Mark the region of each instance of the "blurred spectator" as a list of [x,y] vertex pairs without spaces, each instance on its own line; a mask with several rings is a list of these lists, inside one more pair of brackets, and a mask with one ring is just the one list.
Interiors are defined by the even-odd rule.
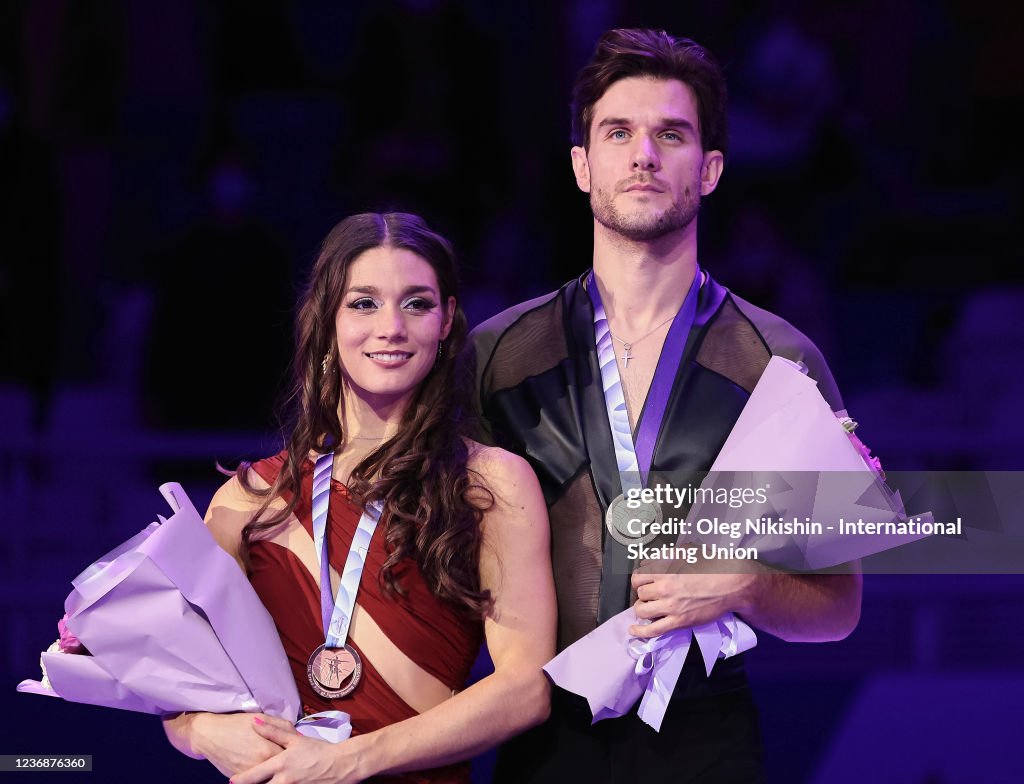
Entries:
[[722,256],[714,258],[710,264],[713,274],[741,297],[786,319],[810,337],[832,363],[840,364],[836,356],[829,292],[820,273],[786,237],[765,208],[754,202],[741,207],[734,219],[729,241]]
[[151,343],[146,375],[146,401],[153,424],[176,429],[261,430],[273,423],[266,418],[281,391],[291,344],[291,306],[294,301],[289,255],[273,234],[249,212],[252,178],[248,164],[235,152],[218,155],[209,170],[206,185],[209,208],[207,216],[154,256],[150,264],[156,298]]
[[5,249],[0,255],[0,357],[0,380],[23,383],[31,390],[35,403],[33,417],[35,427],[41,426],[45,420],[57,372],[61,333],[66,310],[59,305],[62,293],[61,232],[60,196],[53,152],[48,144],[25,127],[11,80],[0,71],[0,236],[4,237]]
[[761,172],[784,172],[803,168],[819,143],[821,130],[838,101],[837,83],[831,58],[826,47],[791,21],[783,18],[775,20],[763,28],[749,50],[739,81],[746,88],[733,99],[730,115],[730,164]]
[[[476,247],[483,222],[489,217],[500,186],[508,181],[515,161],[499,144],[503,130],[495,126],[500,113],[495,86],[501,81],[496,48],[462,4],[453,0],[395,0],[374,5],[364,20],[360,34],[346,44],[352,47],[349,72],[338,90],[351,113],[349,132],[338,149],[338,172],[353,210],[398,208],[421,212],[444,225],[448,216],[459,216],[452,240],[465,253]],[[520,120],[525,135],[527,120]]]

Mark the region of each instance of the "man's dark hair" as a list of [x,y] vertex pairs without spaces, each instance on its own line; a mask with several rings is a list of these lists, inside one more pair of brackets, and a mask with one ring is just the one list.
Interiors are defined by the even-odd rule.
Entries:
[[612,84],[624,78],[641,77],[681,81],[690,87],[696,99],[702,149],[727,152],[726,83],[721,68],[709,52],[691,39],[674,37],[665,32],[647,29],[612,29],[602,36],[591,59],[578,74],[572,93],[572,143],[588,149],[594,106]]

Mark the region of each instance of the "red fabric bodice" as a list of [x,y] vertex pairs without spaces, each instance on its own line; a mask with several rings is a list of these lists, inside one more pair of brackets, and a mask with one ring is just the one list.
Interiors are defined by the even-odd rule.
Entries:
[[[324,642],[319,589],[316,579],[293,552],[273,542],[256,540],[250,548],[250,581],[276,624],[297,685],[305,714],[334,709],[350,714],[354,734],[366,733],[417,715],[415,711],[389,687],[367,656],[349,640],[364,662],[362,678],[355,692],[345,698],[330,700],[315,693],[308,681],[306,670],[310,654]],[[372,538],[356,600],[387,636],[409,659],[453,690],[462,689],[482,640],[482,624],[433,595],[414,559],[405,559],[393,571],[405,595],[388,594],[378,578],[388,554],[382,524]],[[342,571],[362,511],[342,483],[332,480],[327,529],[329,561],[337,573]],[[461,784],[469,781],[468,763],[372,781],[408,781]],[[303,464],[301,492],[294,514],[312,539],[311,501],[313,461],[307,459]],[[254,463],[253,470],[271,485],[284,464],[285,453]]]

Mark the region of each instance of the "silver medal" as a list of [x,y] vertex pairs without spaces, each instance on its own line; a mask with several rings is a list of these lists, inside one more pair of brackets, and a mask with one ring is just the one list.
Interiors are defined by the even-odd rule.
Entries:
[[624,545],[648,543],[658,536],[657,525],[662,522],[663,517],[660,505],[639,500],[627,501],[622,494],[609,503],[605,521],[606,527],[613,538]]

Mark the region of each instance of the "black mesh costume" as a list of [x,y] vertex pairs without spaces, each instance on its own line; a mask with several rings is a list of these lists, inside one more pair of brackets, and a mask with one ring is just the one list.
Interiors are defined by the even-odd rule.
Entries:
[[[526,457],[537,473],[550,513],[553,565],[559,613],[558,648],[563,649],[627,606],[631,600],[628,574],[617,573],[609,566],[622,546],[606,535],[603,520],[607,504],[621,492],[597,360],[591,300],[583,285],[587,274],[552,293],[502,312],[472,332],[476,406],[482,421],[481,439]],[[741,655],[719,662],[707,678],[694,645],[659,735],[632,715],[591,725],[585,701],[556,689],[550,722],[510,742],[499,758],[498,781],[521,782],[602,781],[743,782],[760,780],[760,740]],[[808,338],[783,320],[740,299],[708,276],[700,289],[697,311],[655,446],[650,476],[668,477],[677,485],[709,469],[772,354],[804,363],[834,411],[844,408],[835,383],[819,351]]]

